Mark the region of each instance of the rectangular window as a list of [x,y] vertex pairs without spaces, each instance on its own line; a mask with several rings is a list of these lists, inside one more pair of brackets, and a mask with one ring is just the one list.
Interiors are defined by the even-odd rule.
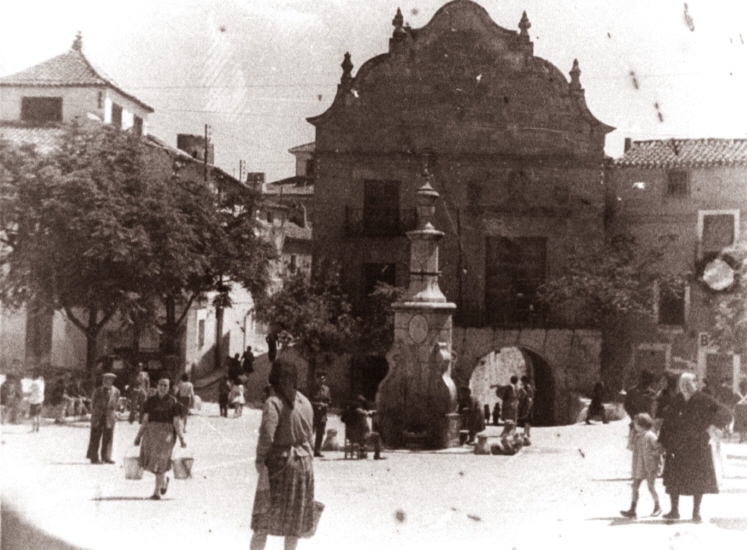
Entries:
[[689,174],[685,171],[671,171],[667,173],[667,196],[690,196],[689,179]]
[[205,321],[206,320],[202,319],[198,321],[198,336],[197,349],[203,349],[205,342]]
[[21,105],[21,121],[37,123],[62,122],[63,118],[62,105],[62,97],[23,97]]
[[709,215],[704,217],[702,241],[704,250],[711,251],[718,251],[725,247],[734,244],[734,219],[732,215],[726,214],[721,215]]
[[399,213],[399,191],[400,183],[397,181],[365,180],[364,185],[363,216],[364,233],[369,236],[391,236],[400,234]]
[[539,304],[537,298],[537,290],[545,282],[547,257],[547,239],[543,237],[521,237],[517,238],[495,237],[486,237],[486,248],[485,308],[487,320],[492,323],[513,323],[530,322],[539,318]]
[[678,289],[667,286],[661,286],[658,291],[658,324],[668,326],[685,326],[686,299],[686,294],[684,289]]
[[123,110],[121,106],[115,103],[112,103],[111,118],[111,124],[118,128],[122,128],[122,120]]
[[305,167],[306,173],[304,174],[308,177],[314,177],[315,173],[315,164],[314,159],[308,159],[305,163]]
[[136,115],[134,116],[133,129],[135,135],[139,136],[143,136],[143,119]]
[[289,270],[291,273],[295,273],[297,269],[297,257],[295,254],[290,256],[289,266]]

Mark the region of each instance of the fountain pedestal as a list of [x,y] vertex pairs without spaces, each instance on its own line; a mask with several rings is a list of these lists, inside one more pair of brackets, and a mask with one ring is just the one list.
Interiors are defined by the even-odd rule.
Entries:
[[389,371],[379,387],[376,400],[381,436],[388,447],[444,448],[459,445],[459,416],[457,412],[457,391],[451,376],[452,363],[452,314],[456,306],[446,300],[438,285],[438,244],[445,234],[433,227],[431,223],[438,194],[427,181],[417,192],[418,229],[406,233],[411,242],[410,261],[410,281],[404,299],[392,306],[394,313],[394,342],[387,356]]

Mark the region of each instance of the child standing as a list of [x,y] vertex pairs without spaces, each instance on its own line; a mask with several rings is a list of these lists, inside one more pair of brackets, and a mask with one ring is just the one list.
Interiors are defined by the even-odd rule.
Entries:
[[32,432],[38,432],[40,427],[40,421],[44,399],[45,388],[43,377],[38,373],[36,373],[30,387],[29,404],[29,415],[32,421]]
[[239,382],[234,384],[233,385],[231,391],[231,403],[234,407],[235,412],[234,417],[238,417],[242,416],[243,408],[244,403],[245,405],[244,390],[244,386]]
[[641,484],[645,479],[649,491],[654,501],[653,517],[660,515],[661,511],[658,495],[655,486],[656,478],[661,465],[661,448],[656,435],[652,430],[653,421],[650,415],[646,413],[638,413],[633,420],[634,433],[629,447],[632,451],[632,502],[629,510],[621,511],[621,515],[628,518],[637,518],[636,508],[639,497],[639,489]]

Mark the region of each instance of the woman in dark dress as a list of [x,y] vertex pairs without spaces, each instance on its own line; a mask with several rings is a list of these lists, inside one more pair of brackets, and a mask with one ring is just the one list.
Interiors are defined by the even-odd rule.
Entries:
[[694,374],[687,373],[680,376],[679,385],[680,392],[672,398],[664,416],[659,441],[665,451],[665,464],[663,480],[667,492],[670,496],[671,511],[663,516],[667,519],[679,519],[679,495],[693,495],[693,521],[701,522],[700,510],[703,494],[718,494],[718,486],[710,443],[709,427],[727,424],[732,413],[712,398],[697,389]]
[[148,398],[144,403],[140,429],[134,442],[137,447],[142,442],[140,457],[140,466],[145,470],[154,473],[156,478],[155,489],[151,499],[157,500],[167,492],[169,480],[166,474],[172,467],[172,453],[178,436],[182,448],[186,447],[180,417],[182,408],[176,399],[169,393],[170,381],[167,377],[158,381],[156,394]]

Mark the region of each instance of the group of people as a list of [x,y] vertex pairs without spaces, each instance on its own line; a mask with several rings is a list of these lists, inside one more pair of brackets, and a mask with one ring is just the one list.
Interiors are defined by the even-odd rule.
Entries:
[[[32,375],[25,391],[22,377],[17,373],[9,373],[0,387],[0,401],[2,408],[2,423],[17,424],[26,413],[32,422],[32,432],[39,431],[44,404],[49,405],[56,423],[63,423],[68,415],[83,416],[88,414],[91,401],[90,394],[86,389],[85,381],[79,376],[74,377],[69,373],[60,374],[51,385],[47,385],[40,370],[35,370]],[[24,404],[28,403],[28,411]]]
[[654,378],[650,371],[644,370],[641,374],[639,383],[627,391],[624,406],[631,419],[628,448],[633,451],[632,464],[632,496],[630,509],[621,511],[623,517],[636,518],[640,484],[645,480],[654,502],[653,516],[658,516],[662,512],[655,484],[663,462],[663,483],[670,499],[670,511],[663,516],[670,521],[680,519],[679,503],[681,495],[693,496],[692,520],[696,522],[701,522],[701,506],[703,495],[718,493],[718,483],[711,442],[711,427],[721,428],[728,425],[732,419],[731,411],[712,397],[698,389],[695,375],[690,373],[681,374],[667,373],[662,377],[663,387],[657,392],[653,386]]
[[241,356],[237,353],[232,357],[227,355],[226,362],[228,374],[221,379],[218,388],[218,398],[220,415],[227,418],[229,406],[234,409],[234,418],[242,416],[243,408],[246,403],[246,383],[249,377],[254,371],[254,361],[255,357],[251,346],[247,346],[246,350]]

